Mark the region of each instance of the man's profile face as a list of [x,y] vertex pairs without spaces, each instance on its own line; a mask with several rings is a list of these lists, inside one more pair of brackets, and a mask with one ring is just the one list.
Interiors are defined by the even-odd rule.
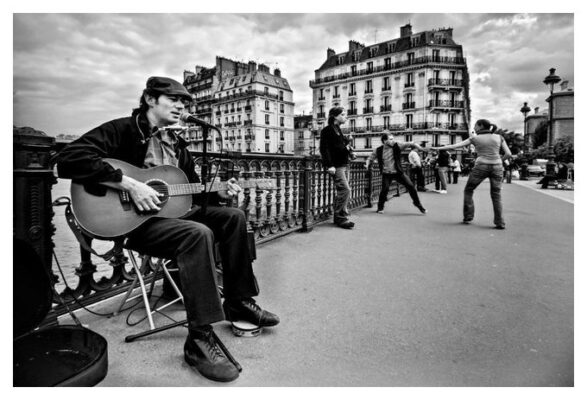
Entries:
[[150,111],[157,121],[158,126],[160,127],[177,124],[179,121],[181,115],[185,108],[185,100],[179,96],[167,95],[162,94],[156,100],[153,96],[147,99],[150,107]]

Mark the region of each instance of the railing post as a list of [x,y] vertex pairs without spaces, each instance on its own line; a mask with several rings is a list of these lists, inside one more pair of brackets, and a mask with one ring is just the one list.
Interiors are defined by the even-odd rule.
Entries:
[[303,207],[302,214],[302,232],[311,232],[313,228],[312,227],[311,200],[312,195],[311,190],[311,178],[313,170],[312,171],[311,163],[309,163],[308,159],[305,159],[303,169],[301,173],[299,196],[300,196],[300,203]]
[[373,207],[371,197],[372,197],[373,185],[373,179],[372,168],[368,168],[366,172],[367,184],[366,182],[365,193],[366,201],[367,203],[366,208],[371,208]]
[[54,246],[52,239],[55,229],[52,220],[53,214],[51,188],[57,182],[53,172],[50,160],[51,154],[55,147],[55,138],[48,136],[45,133],[26,127],[13,129],[13,232],[14,238],[22,240],[30,244],[39,256],[50,276],[52,276],[52,253]]

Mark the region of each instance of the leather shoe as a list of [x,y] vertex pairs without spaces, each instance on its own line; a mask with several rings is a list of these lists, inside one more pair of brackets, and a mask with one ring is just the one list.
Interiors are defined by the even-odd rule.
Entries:
[[223,382],[229,382],[234,380],[239,377],[239,372],[236,366],[231,362],[228,359],[219,347],[213,333],[213,329],[209,324],[200,329],[190,330],[184,346],[184,356],[185,360],[190,366],[194,366],[203,376],[211,380]]
[[415,205],[419,210],[422,214],[426,214],[427,212],[427,210],[420,204],[415,204]]
[[260,327],[269,327],[277,325],[280,321],[279,317],[272,313],[262,309],[257,305],[254,299],[250,298],[239,300],[226,300],[223,305],[225,315],[228,321],[236,321],[243,320]]
[[347,221],[349,220],[335,224],[338,226],[344,229],[351,229],[356,225],[351,221]]

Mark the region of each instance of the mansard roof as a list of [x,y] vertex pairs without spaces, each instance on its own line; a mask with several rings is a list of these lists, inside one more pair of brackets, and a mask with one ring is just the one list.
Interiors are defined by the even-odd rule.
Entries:
[[249,85],[254,83],[258,83],[274,87],[288,91],[292,91],[287,80],[281,77],[273,75],[269,73],[257,70],[257,71],[250,72],[225,79],[219,84],[218,90],[227,90],[244,86]]
[[[374,45],[366,46],[356,50],[350,50],[346,52],[335,54],[327,59],[316,71],[320,71],[342,65],[353,64],[366,61],[367,59],[379,57],[384,55],[406,51],[427,45],[436,45],[452,47],[463,47],[455,42],[450,35],[445,35],[439,36],[438,34],[442,30],[430,30],[391,40],[388,40]],[[412,38],[419,38],[419,44],[415,46],[412,45]],[[370,49],[377,48],[377,54],[373,56],[370,55]],[[356,60],[353,59],[353,54],[360,51],[360,57]],[[392,52],[388,50],[388,46],[395,44],[395,50]],[[344,57],[343,63],[339,63],[338,59]]]

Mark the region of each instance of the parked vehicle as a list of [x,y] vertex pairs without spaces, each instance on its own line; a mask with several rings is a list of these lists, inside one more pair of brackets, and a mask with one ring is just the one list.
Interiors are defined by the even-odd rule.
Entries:
[[528,165],[527,170],[529,176],[544,176],[545,174],[545,169],[538,165]]

